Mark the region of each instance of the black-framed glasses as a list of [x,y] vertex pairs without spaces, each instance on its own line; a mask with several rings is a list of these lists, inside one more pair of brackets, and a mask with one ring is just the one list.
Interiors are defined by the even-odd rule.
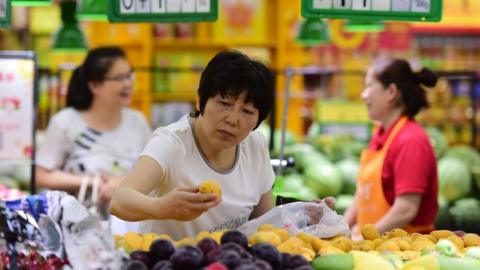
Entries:
[[112,76],[104,77],[104,80],[107,81],[111,81],[122,82],[125,80],[134,80],[135,75],[133,70],[125,74],[119,74]]

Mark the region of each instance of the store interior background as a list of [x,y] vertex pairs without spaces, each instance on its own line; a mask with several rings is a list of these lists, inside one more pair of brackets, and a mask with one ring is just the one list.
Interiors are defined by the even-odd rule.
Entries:
[[[363,81],[362,73],[373,58],[391,56],[405,57],[416,63],[444,72],[470,72],[480,70],[480,2],[475,0],[454,0],[444,1],[444,13],[442,23],[385,22],[385,28],[382,32],[364,33],[349,33],[344,30],[342,20],[328,20],[331,42],[311,47],[304,46],[295,40],[302,18],[300,14],[300,1],[275,0],[219,0],[218,21],[210,23],[114,23],[103,21],[79,21],[80,25],[86,36],[89,47],[108,45],[119,45],[127,51],[128,57],[136,70],[136,82],[133,107],[143,111],[154,127],[173,121],[190,108],[194,99],[200,70],[215,53],[223,49],[234,48],[265,61],[277,72],[278,101],[277,105],[277,127],[280,123],[283,104],[282,93],[285,87],[284,71],[288,67],[300,68],[317,67],[320,74],[294,74],[291,86],[292,93],[289,104],[288,130],[301,139],[307,131],[311,122],[316,120],[317,104],[340,100],[359,104]],[[39,81],[38,126],[40,130],[45,128],[51,115],[64,106],[65,87],[72,68],[83,60],[84,52],[66,53],[52,51],[52,34],[61,26],[60,11],[58,2],[46,7],[14,7],[12,14],[12,28],[0,30],[0,50],[34,50],[37,54],[41,77]],[[475,80],[441,80],[434,91],[428,92],[432,107],[418,118],[425,124],[438,126],[452,143],[480,143],[480,137],[473,139],[472,121],[480,125],[480,116],[473,110],[470,90]],[[344,115],[344,107],[332,106],[327,118],[334,117],[341,121],[358,122],[367,121],[365,111],[359,108],[352,115]],[[474,87],[480,96],[480,83]]]
[[[442,78],[436,88],[429,92],[431,107],[418,117],[421,123],[438,127],[445,134],[450,144],[461,143],[480,145],[480,138],[475,129],[480,123],[480,87],[473,74],[480,68],[480,0],[445,0],[442,23],[385,22],[385,29],[380,32],[364,33],[349,33],[344,30],[344,20],[327,20],[330,37],[329,43],[308,47],[296,42],[299,26],[303,19],[300,14],[300,1],[278,0],[220,0],[217,22],[148,24],[144,23],[110,23],[106,21],[88,21],[80,20],[79,24],[86,36],[89,47],[116,45],[123,47],[136,71],[136,84],[132,106],[144,112],[154,128],[171,122],[190,110],[193,103],[201,69],[216,52],[229,48],[236,49],[267,62],[277,73],[276,127],[280,126],[284,101],[285,78],[284,73],[287,67],[300,68],[315,67],[314,72],[310,74],[294,73],[291,88],[287,129],[301,140],[308,131],[311,123],[317,121],[332,121],[352,123],[369,122],[360,98],[363,82],[363,73],[371,60],[380,57],[404,57],[421,66],[426,66],[440,72],[468,73],[467,77]],[[48,123],[49,117],[64,106],[66,86],[72,68],[83,60],[85,52],[56,52],[51,49],[53,33],[61,26],[60,11],[58,2],[46,7],[14,7],[12,13],[12,27],[0,30],[0,50],[34,50],[37,54],[40,71],[37,127],[42,131]]]

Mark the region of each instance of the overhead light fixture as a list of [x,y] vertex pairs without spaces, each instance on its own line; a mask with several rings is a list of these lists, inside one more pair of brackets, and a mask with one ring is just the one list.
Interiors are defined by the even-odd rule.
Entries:
[[50,0],[12,0],[12,6],[48,6],[52,4],[52,1]]
[[62,21],[63,23],[59,30],[54,34],[53,39],[53,44],[52,49],[56,51],[83,51],[87,49],[85,36],[83,32],[78,25],[77,20],[75,16],[76,6],[76,1],[63,1],[60,4]]
[[77,9],[77,18],[82,21],[108,21],[107,8],[107,0],[80,0]]
[[306,46],[314,46],[324,44],[326,44],[330,42],[329,32],[327,24],[323,20],[319,18],[308,18],[303,20],[300,26],[297,37],[296,36],[296,41]]
[[380,32],[384,31],[385,27],[383,22],[381,21],[356,20],[347,20],[347,21],[344,25],[344,30],[347,32]]

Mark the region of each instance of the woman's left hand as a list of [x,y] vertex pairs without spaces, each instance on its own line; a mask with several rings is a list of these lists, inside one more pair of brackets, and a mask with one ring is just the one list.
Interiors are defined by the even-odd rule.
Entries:
[[[318,224],[321,219],[323,215],[323,209],[320,207],[306,207],[305,211],[310,218],[310,224]],[[325,202],[325,203],[329,208],[333,209],[335,202],[335,198],[331,197],[327,197],[323,199],[315,199],[311,201],[317,203]]]
[[326,203],[329,208],[333,209],[335,204],[335,198],[333,197],[327,197],[323,199],[316,199],[312,200],[312,202],[319,203],[321,203],[323,201]]
[[122,177],[110,177],[102,175],[101,178],[101,185],[99,194],[99,198],[101,203],[107,203],[110,201],[115,190],[120,184],[123,179]]

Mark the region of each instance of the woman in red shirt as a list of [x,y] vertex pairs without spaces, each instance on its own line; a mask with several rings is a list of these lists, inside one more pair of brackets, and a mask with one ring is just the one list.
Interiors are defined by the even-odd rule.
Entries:
[[436,85],[437,79],[436,75],[424,67],[420,72],[413,72],[408,62],[404,60],[397,59],[374,64],[368,70],[365,79],[365,88],[361,95],[367,106],[370,119],[379,124],[367,149],[363,151],[361,159],[360,170],[354,204],[346,211],[345,216],[350,226],[359,228],[353,232],[358,233],[365,224],[373,224],[381,234],[395,228],[402,228],[409,232],[428,232],[432,230],[438,209],[437,199],[438,187],[437,166],[435,156],[428,137],[423,129],[414,119],[415,115],[423,108],[428,107],[424,86],[432,87]]

